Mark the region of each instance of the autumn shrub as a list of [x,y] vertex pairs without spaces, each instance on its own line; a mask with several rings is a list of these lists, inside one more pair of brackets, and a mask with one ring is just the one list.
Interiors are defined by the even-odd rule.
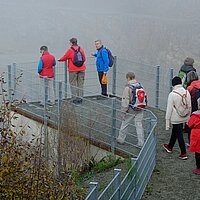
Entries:
[[83,196],[85,196],[85,190],[77,187],[74,178],[72,174],[72,170],[65,168],[65,170],[62,170],[62,177],[59,176],[57,172],[57,162],[55,161],[51,162],[51,166],[44,155],[44,146],[41,133],[41,137],[33,138],[34,142],[30,142],[19,139],[27,134],[22,130],[15,132],[14,126],[11,121],[18,117],[11,111],[11,107],[13,106],[11,101],[8,101],[7,91],[4,89],[5,83],[4,77],[0,76],[1,93],[0,93],[2,101],[0,109],[0,200],[19,199],[42,199],[70,200],[83,199]]

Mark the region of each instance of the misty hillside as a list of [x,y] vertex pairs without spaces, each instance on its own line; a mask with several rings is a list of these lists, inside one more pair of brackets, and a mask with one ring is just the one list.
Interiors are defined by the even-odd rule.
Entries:
[[200,0],[147,0],[142,0],[138,1],[134,0],[100,0],[102,1],[80,0],[75,1],[63,0],[56,1],[54,0],[45,0],[41,1],[37,0],[19,0],[15,1],[7,0],[0,0],[0,11],[1,15],[0,20],[1,29],[0,34],[0,64],[2,65],[14,62],[25,62],[38,60],[39,54],[39,47],[44,44],[49,46],[50,51],[55,54],[56,57],[60,57],[65,51],[69,44],[68,40],[72,37],[77,37],[81,46],[85,49],[88,56],[91,51],[94,51],[94,40],[98,39],[102,39],[105,45],[109,47],[113,53],[121,58],[147,63],[154,65],[159,64],[166,67],[180,66],[186,56],[192,56],[196,61],[196,65],[199,65],[200,48],[200,15],[199,11],[200,5]]

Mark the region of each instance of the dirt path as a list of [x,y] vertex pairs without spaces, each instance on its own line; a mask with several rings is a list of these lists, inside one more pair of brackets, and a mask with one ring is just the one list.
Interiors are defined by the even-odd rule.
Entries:
[[[156,129],[157,143],[157,164],[153,174],[148,185],[144,194],[142,200],[185,200],[200,200],[200,176],[194,174],[190,171],[195,167],[194,153],[187,153],[190,159],[186,160],[179,160],[178,156],[180,152],[177,141],[174,148],[172,154],[166,153],[162,146],[163,143],[168,143],[170,135],[170,131],[165,131],[164,112],[156,110],[154,112],[158,118],[158,124]],[[187,136],[185,133],[184,137],[186,137],[185,142],[187,142]]]

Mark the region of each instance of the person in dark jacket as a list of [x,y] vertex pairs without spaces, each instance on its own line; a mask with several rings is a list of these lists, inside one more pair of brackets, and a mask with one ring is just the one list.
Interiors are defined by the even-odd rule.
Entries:
[[96,57],[96,64],[99,80],[101,87],[101,94],[104,96],[108,96],[107,91],[107,84],[102,84],[102,78],[103,76],[107,76],[107,74],[109,70],[109,61],[108,52],[104,46],[102,44],[101,40],[96,40],[95,43],[95,47],[96,45],[97,52],[93,54],[92,52],[91,55]]
[[[185,61],[184,59],[184,63],[181,67],[179,71],[178,77],[179,76],[181,78],[182,82],[182,86],[186,89],[188,85],[187,74],[192,71],[195,71],[196,73],[196,69],[193,67],[194,61],[194,59],[190,57],[186,57]],[[190,130],[188,126],[186,125],[188,124],[184,124],[184,129],[187,134],[188,132],[188,142],[190,142]],[[185,143],[187,144],[185,145],[189,147],[190,144],[189,143]]]
[[[187,75],[187,79],[188,85],[187,89],[189,92],[191,96],[191,100],[192,112],[197,111],[198,109],[198,105],[197,101],[196,92],[198,90],[200,90],[200,81],[198,75],[195,71],[190,71]],[[188,135],[188,147],[190,144],[190,140],[191,130],[186,123],[185,127],[185,131]]]
[[196,73],[196,69],[193,67],[194,61],[194,59],[190,57],[187,57],[184,61],[184,63],[181,67],[179,71],[179,72],[178,76],[181,78],[183,87],[186,88],[187,88],[188,85],[187,80],[187,74],[191,71],[195,71]]
[[[48,94],[49,100],[51,105],[55,104],[55,94],[53,85],[54,71],[54,67],[56,64],[56,62],[55,57],[48,52],[48,47],[46,46],[41,46],[40,48],[40,52],[42,55],[40,58],[38,65],[38,71],[41,82],[42,87],[44,88],[44,77],[48,78],[47,79],[48,87]],[[45,91],[43,88],[42,92],[42,96],[41,105],[44,105],[44,95]]]

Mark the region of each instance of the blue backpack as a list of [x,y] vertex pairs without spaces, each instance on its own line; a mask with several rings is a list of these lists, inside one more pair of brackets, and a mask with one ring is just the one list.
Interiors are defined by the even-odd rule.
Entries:
[[[108,53],[109,65],[109,67],[112,67],[114,63],[114,57],[109,49],[104,47],[104,49],[106,49]],[[101,51],[101,57],[102,55],[102,49]]]
[[80,48],[79,46],[77,50],[75,50],[72,46],[71,48],[74,52],[73,64],[78,67],[81,67],[84,63],[85,61],[81,52],[80,53]]

